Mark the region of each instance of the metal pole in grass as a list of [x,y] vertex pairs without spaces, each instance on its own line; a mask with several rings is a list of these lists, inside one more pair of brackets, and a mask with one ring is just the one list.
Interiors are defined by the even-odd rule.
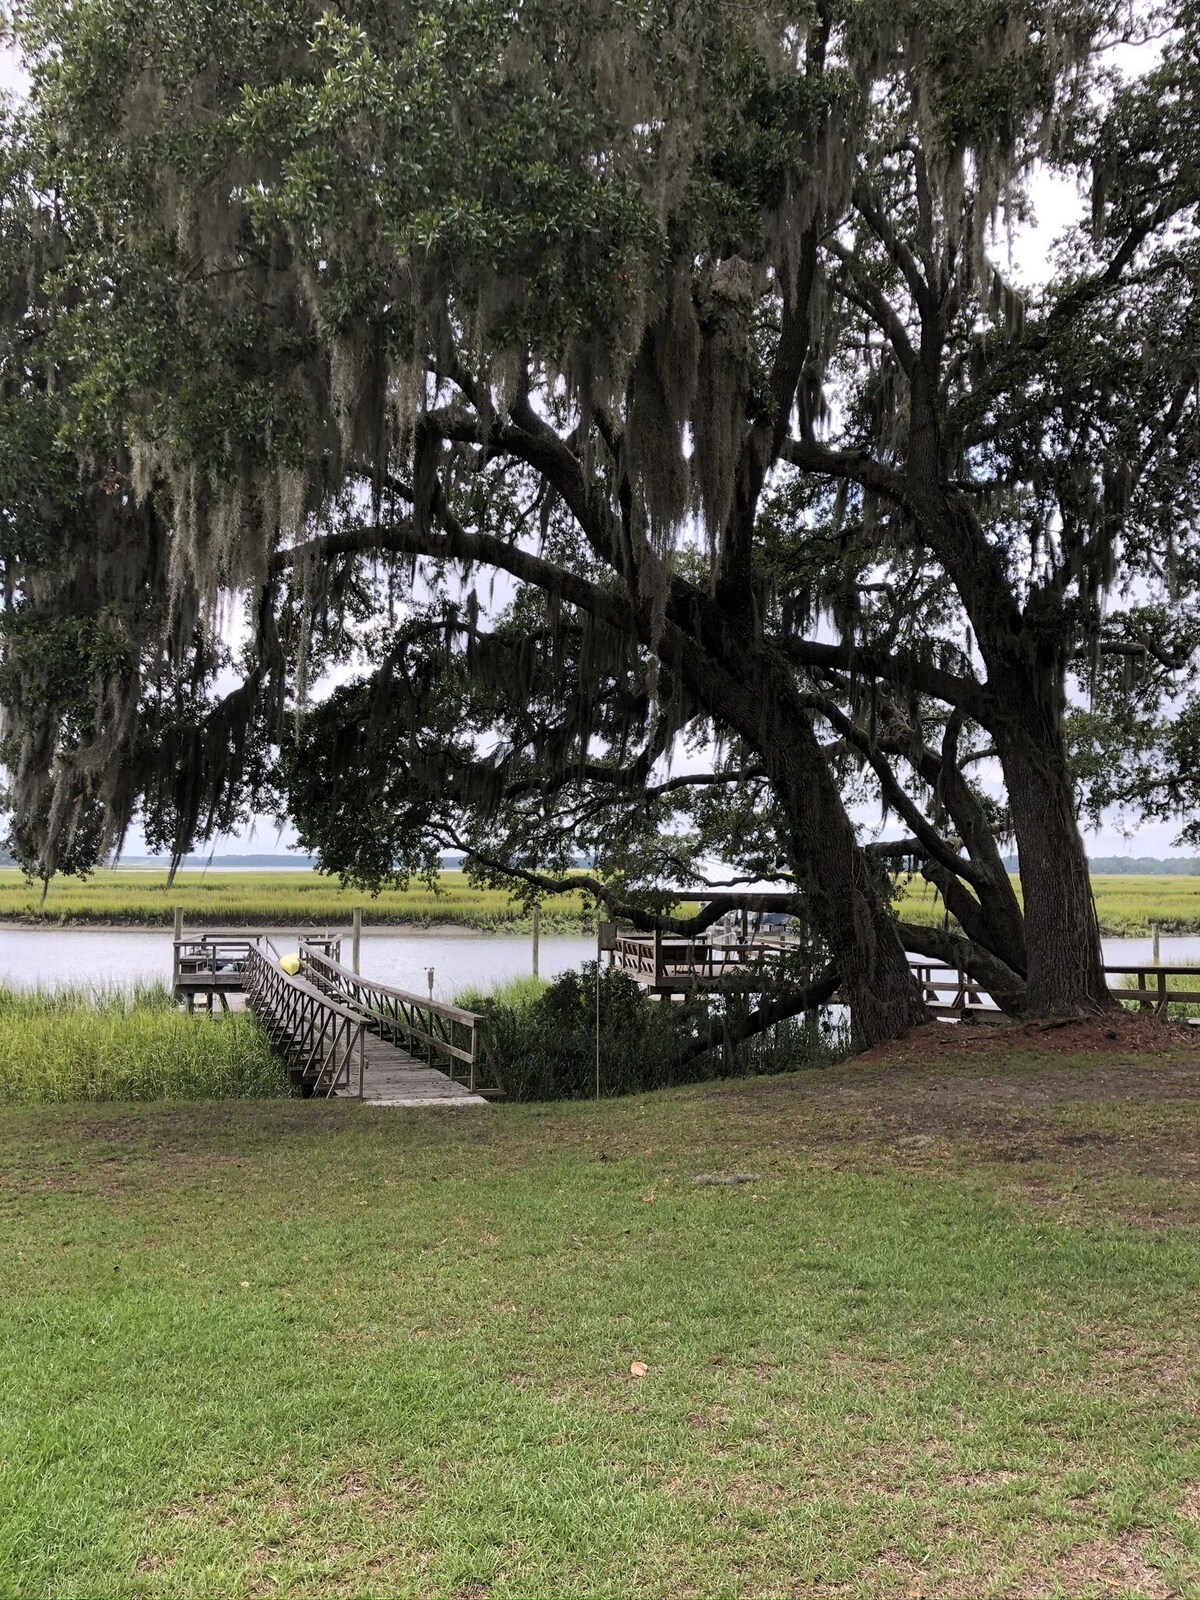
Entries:
[[601,1096],[601,954],[603,950],[614,951],[616,944],[616,923],[598,919],[597,928],[596,984],[595,991],[595,1096],[598,1101]]
[[603,924],[598,921],[595,978],[595,1097],[598,1101],[601,1096],[601,1050],[600,1037],[601,1015],[601,952]]

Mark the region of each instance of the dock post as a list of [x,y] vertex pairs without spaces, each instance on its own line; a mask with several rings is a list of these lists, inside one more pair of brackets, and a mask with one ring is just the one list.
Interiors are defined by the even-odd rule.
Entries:
[[360,975],[360,949],[362,918],[362,910],[361,906],[355,906],[352,911],[352,946],[351,969],[355,975]]
[[535,978],[539,975],[540,916],[540,905],[536,902],[532,908],[532,973]]
[[178,1000],[178,990],[180,974],[180,943],[182,938],[183,922],[183,906],[175,906],[174,913],[172,979],[172,992],[174,999]]
[[1152,937],[1152,961],[1155,966],[1160,965],[1160,925],[1157,923],[1151,923]]

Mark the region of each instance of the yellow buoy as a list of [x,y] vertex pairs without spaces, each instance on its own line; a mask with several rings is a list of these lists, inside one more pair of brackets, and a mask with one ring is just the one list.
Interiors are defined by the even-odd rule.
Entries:
[[283,956],[279,962],[280,969],[289,975],[298,975],[300,968],[300,957],[298,953]]

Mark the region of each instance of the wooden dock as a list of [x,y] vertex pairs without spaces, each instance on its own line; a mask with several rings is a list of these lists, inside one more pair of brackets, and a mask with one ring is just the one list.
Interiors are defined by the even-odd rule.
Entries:
[[365,1035],[364,1040],[365,1061],[362,1092],[337,1090],[338,1098],[352,1093],[366,1104],[380,1106],[462,1106],[487,1104],[486,1097],[449,1078],[447,1074],[428,1065],[400,1047],[373,1035]]
[[[817,970],[803,945],[795,939],[761,936],[725,940],[673,938],[659,934],[641,935],[614,932],[608,946],[608,962],[635,980],[649,994],[660,999],[710,994],[751,996],[805,986]],[[1155,1015],[1166,1015],[1170,1004],[1200,1004],[1200,966],[1165,966],[1154,963],[1105,966],[1114,997]],[[909,964],[932,1014],[940,1019],[1000,1020],[1003,1014],[983,988],[960,969],[923,957],[912,957]],[[1171,986],[1187,979],[1189,988]]]
[[[244,994],[249,949],[255,948],[278,959],[280,953],[274,943],[276,935],[267,930],[239,929],[207,929],[185,934],[181,928],[175,936],[173,947],[172,990],[175,1000],[184,1004],[190,1013],[198,1005],[211,1011],[219,1005],[224,1012],[230,1009],[229,999]],[[303,935],[304,946],[340,960],[341,934],[315,931]]]
[[305,1096],[358,1099],[377,1106],[479,1106],[503,1092],[487,1040],[482,1016],[367,980],[342,966],[327,950],[324,937],[320,946],[300,941],[300,971],[293,976],[281,968],[275,951],[254,940],[247,945],[242,976],[247,1006],[256,1016],[294,1084]]

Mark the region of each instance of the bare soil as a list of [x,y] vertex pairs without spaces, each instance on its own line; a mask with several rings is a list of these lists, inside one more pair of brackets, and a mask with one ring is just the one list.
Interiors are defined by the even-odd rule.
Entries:
[[[1013,1180],[1037,1199],[1098,1181],[1109,1191],[1106,1203],[1133,1220],[1200,1221],[1200,1029],[1129,1014],[1097,1020],[968,1026],[934,1023],[826,1071],[714,1085],[707,1094],[732,1101],[747,1120],[771,1119],[776,1143],[822,1153],[833,1165],[871,1163],[929,1168],[996,1163],[1014,1169]],[[1154,1194],[1154,1184],[1164,1185],[1170,1193]],[[1124,1183],[1124,1197],[1110,1192]]]

